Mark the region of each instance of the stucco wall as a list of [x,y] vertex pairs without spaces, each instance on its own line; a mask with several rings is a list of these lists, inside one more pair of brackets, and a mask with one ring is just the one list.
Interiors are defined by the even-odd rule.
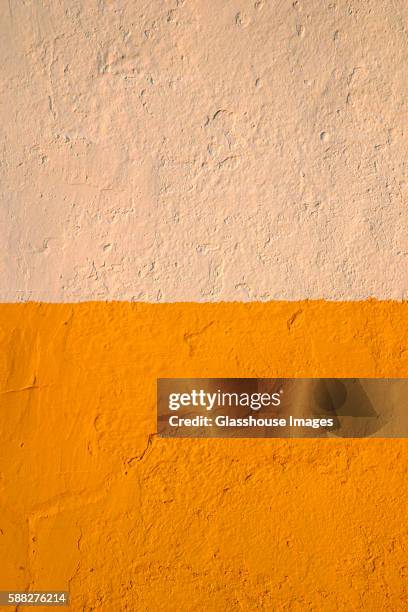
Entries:
[[408,295],[406,192],[404,130],[406,121],[407,33],[408,4],[404,0],[384,1],[177,1],[42,1],[2,1],[1,68],[4,196],[0,224],[3,237],[1,300],[73,301],[96,299],[156,301],[199,301],[328,298],[348,300],[370,297],[400,299]]
[[2,509],[0,515],[2,555],[0,588],[70,588],[73,610],[165,610],[284,610],[405,611],[406,605],[407,444],[405,440],[168,440],[155,437],[156,377],[200,376],[405,376],[408,365],[408,306],[399,303],[307,303],[149,305],[145,304],[2,305],[1,420]]
[[0,589],[70,589],[73,611],[284,610],[398,612],[407,610],[407,443],[403,440],[163,440],[154,435],[156,377],[407,376],[408,362],[407,269],[406,159],[407,5],[406,1],[206,1],[3,0],[0,4],[0,117],[2,129],[0,231],[0,503]]

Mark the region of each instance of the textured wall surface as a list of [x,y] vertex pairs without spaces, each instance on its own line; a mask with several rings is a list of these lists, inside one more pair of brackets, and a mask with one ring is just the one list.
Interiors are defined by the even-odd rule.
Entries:
[[71,301],[101,299],[149,301],[201,301],[323,298],[346,299],[373,297],[399,299],[408,296],[408,221],[404,206],[406,193],[404,130],[407,120],[406,84],[408,80],[407,0],[357,0],[158,1],[2,1],[1,71],[3,184],[6,188],[0,219],[2,236],[0,300]]
[[5,503],[0,514],[2,556],[0,588],[70,588],[74,610],[164,610],[289,610],[397,612],[407,610],[407,547],[408,501],[406,474],[408,451],[406,440],[168,440],[155,437],[155,378],[162,376],[350,376],[404,376],[408,366],[408,305],[381,303],[302,303],[294,305],[282,303],[259,304],[155,305],[144,304],[4,305],[0,308],[1,326],[1,493]]
[[403,440],[163,440],[156,437],[156,377],[271,377],[276,376],[405,377],[408,370],[408,233],[406,163],[408,3],[404,0],[116,0],[1,0],[0,5],[0,191],[0,589],[69,589],[74,611],[321,611],[405,612],[407,608],[407,443]]

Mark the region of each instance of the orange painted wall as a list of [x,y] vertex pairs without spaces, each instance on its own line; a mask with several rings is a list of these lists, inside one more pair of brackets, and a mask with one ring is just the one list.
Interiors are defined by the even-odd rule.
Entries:
[[390,376],[403,377],[408,375],[408,304],[370,301],[358,303],[337,302],[181,304],[91,303],[57,305],[28,303],[0,305],[0,422],[2,443],[0,449],[0,544],[1,550],[0,589],[70,589],[73,610],[288,610],[401,611],[407,609],[407,443],[403,440],[165,440],[155,437],[155,386],[157,377]]

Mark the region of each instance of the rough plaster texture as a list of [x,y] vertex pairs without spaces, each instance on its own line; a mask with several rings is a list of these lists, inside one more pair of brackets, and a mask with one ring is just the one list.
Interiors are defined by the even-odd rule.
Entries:
[[[405,147],[408,4],[404,1],[201,1],[3,0],[0,4],[0,118],[2,126],[0,233],[0,301],[80,302],[84,300],[191,301],[254,301],[319,297],[348,300],[373,296],[397,299],[408,297]],[[155,433],[155,381],[158,376],[406,376],[408,365],[407,304],[368,303],[166,304],[9,304],[0,306],[0,588],[70,588],[74,611],[267,610],[359,610],[401,612],[407,610],[407,446],[405,441],[158,440]]]
[[325,376],[405,376],[408,368],[408,303],[325,303],[303,302],[256,304],[164,304],[88,303],[68,305],[13,304],[0,306],[0,497],[0,589],[70,589],[73,611],[164,611],[334,611],[405,612],[408,608],[407,590],[408,502],[406,471],[408,448],[405,440],[168,440],[155,437],[156,377]]
[[292,299],[311,297],[346,300],[371,296],[400,299],[408,296],[408,233],[406,209],[406,108],[408,3],[404,0],[324,0],[188,1],[4,0],[1,5],[2,205],[1,209],[0,297],[1,301],[110,299],[152,301],[198,301]]

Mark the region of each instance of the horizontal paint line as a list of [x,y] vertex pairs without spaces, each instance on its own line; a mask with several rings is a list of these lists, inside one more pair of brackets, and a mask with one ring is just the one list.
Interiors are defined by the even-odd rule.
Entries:
[[315,298],[305,297],[301,299],[286,299],[282,298],[259,300],[244,300],[240,299],[222,300],[174,300],[154,300],[150,301],[140,300],[112,298],[113,299],[98,299],[94,298],[74,299],[69,301],[61,300],[26,299],[22,300],[0,300],[0,307],[9,305],[24,306],[29,304],[39,306],[60,306],[78,304],[78,305],[91,304],[118,304],[162,306],[187,305],[196,305],[202,307],[218,305],[258,305],[263,306],[269,304],[282,304],[286,305],[301,304],[367,304],[408,304],[408,299],[381,298],[373,296],[359,299],[353,298],[346,299],[326,298],[325,297]]
[[404,295],[382,295],[369,293],[362,295],[346,295],[342,294],[310,296],[300,295],[290,297],[280,294],[263,299],[258,297],[250,298],[232,296],[229,298],[225,296],[220,297],[198,298],[191,296],[183,298],[179,296],[173,298],[166,296],[155,297],[149,296],[144,299],[134,299],[130,296],[108,295],[104,296],[96,295],[59,295],[54,297],[47,294],[32,292],[19,294],[12,292],[7,292],[0,296],[0,305],[13,304],[48,304],[52,305],[63,304],[104,303],[121,303],[163,305],[168,304],[197,304],[201,305],[212,304],[261,304],[276,303],[295,304],[301,302],[352,303],[371,302],[385,302],[408,303],[408,298]]
[[[122,364],[131,365],[136,376],[141,372],[152,377],[193,377],[197,376],[232,377],[252,376],[319,377],[404,377],[408,372],[408,303],[370,300],[361,302],[331,302],[317,301],[250,303],[190,303],[156,304],[112,302],[93,302],[70,304],[25,303],[0,305],[1,342],[7,389],[21,388],[42,382],[35,370],[36,363],[47,380],[52,379],[53,364],[47,361],[51,354],[56,366],[74,352],[77,362],[96,371],[99,360],[104,369]],[[7,371],[11,362],[15,364],[16,384],[12,384]]]

